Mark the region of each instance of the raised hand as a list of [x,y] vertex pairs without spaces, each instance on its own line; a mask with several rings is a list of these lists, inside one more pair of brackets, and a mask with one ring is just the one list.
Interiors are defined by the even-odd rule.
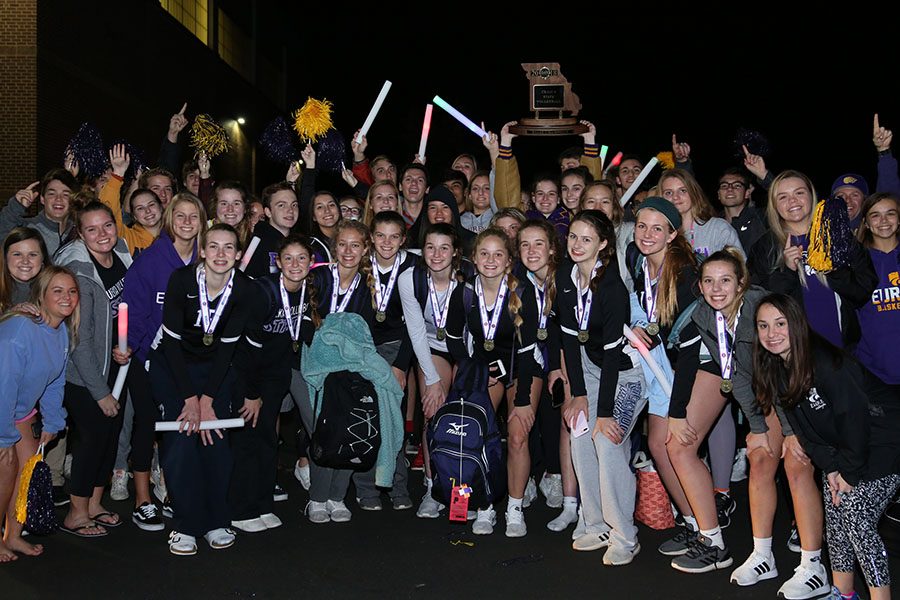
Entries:
[[768,172],[764,160],[761,156],[750,153],[746,145],[742,146],[744,153],[744,165],[746,169],[760,180],[764,180]]
[[496,161],[496,160],[499,155],[499,140],[497,135],[487,130],[482,121],[481,126],[488,133],[481,139],[484,146],[488,151],[493,165]]
[[359,136],[360,130],[357,130],[353,135],[351,141],[351,148],[353,155],[354,162],[360,162],[365,160],[365,151],[367,147],[367,138],[364,134],[359,143],[356,141]]
[[301,152],[301,156],[307,169],[315,169],[316,153],[312,146],[308,143],[305,148]]
[[685,143],[678,143],[676,134],[672,133],[672,150],[676,163],[682,163],[687,162],[690,158],[691,149],[689,144]]
[[18,202],[25,208],[29,208],[34,201],[38,198],[39,192],[35,189],[40,185],[40,181],[36,181],[25,188],[16,192],[15,197]]
[[509,131],[510,127],[514,126],[518,123],[515,121],[512,121],[505,123],[501,130],[500,139],[500,145],[507,147],[511,146],[512,140],[514,138],[518,136]]
[[285,179],[289,183],[294,184],[300,177],[301,171],[299,165],[299,161],[294,161],[290,163]]
[[874,114],[873,133],[873,142],[878,152],[884,152],[890,150],[892,138],[892,131],[880,126],[878,114]]
[[170,119],[169,123],[169,127],[167,135],[169,141],[173,143],[177,143],[177,138],[179,134],[188,124],[188,120],[185,116],[185,112],[187,107],[187,102],[185,102],[179,112],[174,114]]
[[211,174],[211,166],[210,161],[208,155],[204,152],[200,152],[197,159],[199,174],[201,179],[209,179]]
[[580,134],[583,139],[583,143],[587,145],[589,144],[592,145],[596,143],[596,126],[592,122],[585,120],[581,120],[580,123],[587,126],[588,130],[584,133]]
[[110,149],[109,154],[110,163],[114,174],[121,178],[124,176],[130,164],[130,156],[128,155],[124,144],[116,144]]
[[79,164],[75,156],[73,151],[67,150],[64,160],[64,167],[73,177],[77,177],[80,170]]
[[791,236],[788,232],[787,236],[786,243],[783,253],[783,256],[785,264],[791,270],[796,271],[802,259],[802,247],[792,245],[791,240]]
[[351,188],[355,188],[358,183],[357,178],[353,174],[351,170],[343,166],[341,173],[342,178]]

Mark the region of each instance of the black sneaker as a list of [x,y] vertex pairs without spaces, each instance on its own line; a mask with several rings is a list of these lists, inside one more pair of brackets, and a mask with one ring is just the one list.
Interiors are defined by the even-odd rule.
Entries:
[[717,511],[719,527],[723,529],[728,527],[731,523],[731,519],[730,515],[736,510],[736,501],[729,496],[731,495],[720,492],[715,492],[715,500]]
[[691,546],[696,540],[699,534],[688,525],[680,526],[677,532],[673,538],[664,542],[659,546],[658,551],[662,554],[668,556],[679,556],[688,552]]
[[65,491],[64,486],[60,485],[61,486],[52,486],[52,498],[53,502],[56,507],[64,506],[70,503],[70,497]]
[[288,494],[277,482],[273,491],[273,501],[277,502],[286,501],[288,500]]
[[132,521],[141,529],[147,531],[158,531],[164,529],[164,525],[158,509],[155,504],[148,502],[144,502],[132,512]]
[[686,553],[673,559],[671,565],[674,569],[688,573],[702,573],[730,567],[734,561],[726,548],[722,549],[712,544],[711,540],[701,534]]
[[174,509],[170,499],[167,495],[160,505],[163,516],[167,518],[174,518]]
[[793,524],[791,530],[789,538],[787,542],[787,548],[791,551],[797,553],[801,553],[801,546],[798,529],[797,530],[796,524]]

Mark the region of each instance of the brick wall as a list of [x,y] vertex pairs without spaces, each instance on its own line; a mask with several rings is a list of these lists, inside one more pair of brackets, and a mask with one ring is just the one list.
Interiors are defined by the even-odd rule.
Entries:
[[36,24],[37,0],[0,0],[0,84],[0,166],[0,204],[4,203],[15,191],[37,179],[38,171],[36,167],[37,69],[36,49],[37,41],[37,28]]

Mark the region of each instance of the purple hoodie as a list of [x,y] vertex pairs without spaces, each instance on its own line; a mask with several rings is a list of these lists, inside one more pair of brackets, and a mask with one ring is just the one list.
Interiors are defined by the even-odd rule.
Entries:
[[[162,324],[164,298],[170,276],[176,270],[186,265],[175,249],[172,240],[164,230],[153,243],[139,254],[126,274],[122,299],[129,307],[128,343],[135,355],[142,363],[146,360],[152,343]],[[190,262],[195,262],[197,258],[196,246]]]
[[861,332],[861,338],[856,348],[855,354],[862,364],[885,382],[891,384],[900,384],[900,353],[895,351],[896,340],[900,337],[900,245],[890,252],[886,253],[870,248],[869,252],[879,279],[878,285],[872,294],[870,301],[857,311]]

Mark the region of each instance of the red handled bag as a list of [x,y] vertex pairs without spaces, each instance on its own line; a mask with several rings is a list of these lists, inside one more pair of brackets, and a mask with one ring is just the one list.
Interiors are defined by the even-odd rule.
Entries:
[[658,474],[653,465],[652,460],[643,452],[638,452],[633,462],[637,479],[637,496],[635,506],[634,519],[654,529],[661,530],[675,527],[674,515],[670,499]]

